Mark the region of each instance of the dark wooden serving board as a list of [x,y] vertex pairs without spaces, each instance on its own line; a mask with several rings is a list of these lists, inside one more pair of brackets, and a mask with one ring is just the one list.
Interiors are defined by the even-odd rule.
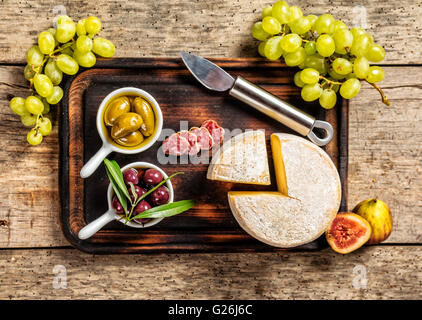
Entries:
[[[228,208],[227,191],[231,189],[244,190],[276,190],[274,174],[269,143],[267,145],[273,182],[271,186],[236,185],[207,180],[205,175],[209,164],[172,164],[160,165],[157,160],[157,152],[162,142],[157,142],[148,150],[140,154],[130,155],[113,153],[107,158],[114,159],[122,166],[135,161],[147,161],[158,165],[169,174],[182,170],[185,175],[174,178],[175,200],[194,199],[198,203],[194,208],[178,216],[165,219],[155,226],[144,229],[134,229],[113,221],[90,239],[82,241],[77,236],[80,229],[98,217],[107,210],[106,193],[108,182],[103,165],[90,177],[84,180],[78,175],[82,166],[101,146],[95,123],[96,112],[103,98],[113,90],[128,86],[141,88],[153,95],[162,108],[165,128],[180,130],[180,120],[188,121],[188,126],[200,126],[205,119],[214,119],[225,129],[265,129],[268,143],[272,132],[291,132],[289,129],[230,96],[209,91],[200,85],[188,71],[179,59],[114,59],[98,61],[95,68],[84,71],[68,80],[61,106],[60,151],[60,179],[61,209],[60,220],[63,232],[72,245],[86,252],[95,253],[188,252],[209,252],[270,251],[279,250],[255,240],[241,229]],[[348,104],[340,99],[335,109],[325,111],[315,103],[304,103],[300,97],[300,90],[293,85],[295,69],[286,67],[277,62],[272,62],[257,58],[247,59],[211,59],[232,74],[240,75],[320,119],[328,120],[335,129],[335,138],[325,149],[339,169],[343,187],[342,210],[345,210],[347,192]],[[313,242],[297,248],[313,250],[325,247],[325,240],[321,238]]]

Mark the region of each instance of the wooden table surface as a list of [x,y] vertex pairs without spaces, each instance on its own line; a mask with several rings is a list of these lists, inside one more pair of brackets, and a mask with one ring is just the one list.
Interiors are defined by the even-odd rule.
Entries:
[[[302,252],[223,254],[168,254],[92,256],[71,248],[63,236],[58,223],[59,206],[58,183],[58,128],[55,124],[52,134],[38,147],[30,147],[25,140],[27,131],[8,107],[7,94],[26,96],[28,87],[22,74],[26,51],[41,31],[49,27],[57,13],[56,5],[61,4],[74,20],[92,15],[100,17],[103,23],[102,35],[112,40],[117,46],[116,57],[139,57],[176,56],[181,48],[209,57],[256,57],[256,45],[250,34],[251,25],[258,19],[261,9],[271,2],[264,0],[246,1],[171,0],[164,4],[151,0],[135,1],[99,0],[94,3],[71,1],[19,1],[3,0],[0,5],[0,226],[0,299],[52,298],[201,299],[268,299],[369,299],[418,299],[422,298],[422,53],[421,49],[422,5],[416,1],[359,1],[323,0],[289,1],[301,6],[305,14],[320,14],[328,12],[350,25],[355,22],[358,12],[365,11],[367,28],[386,50],[385,79],[381,84],[392,104],[389,108],[382,104],[378,93],[366,84],[359,95],[350,102],[349,155],[349,210],[362,199],[377,197],[389,203],[394,219],[394,230],[389,239],[381,245],[365,247],[357,252],[344,256],[327,249],[320,252]],[[55,289],[54,281],[60,266],[65,266],[67,274],[67,287]]]

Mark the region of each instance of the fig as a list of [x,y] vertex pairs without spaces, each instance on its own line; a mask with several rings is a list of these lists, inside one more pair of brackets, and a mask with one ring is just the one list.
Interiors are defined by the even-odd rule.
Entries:
[[352,211],[367,220],[371,226],[372,230],[371,236],[367,244],[376,244],[382,242],[388,238],[392,231],[393,224],[392,217],[390,210],[386,203],[380,200],[376,199],[368,199],[359,203]]
[[333,250],[342,254],[346,254],[356,250],[366,243],[369,239],[371,235],[371,227],[368,221],[354,213],[339,213],[332,222],[326,232],[326,239]]

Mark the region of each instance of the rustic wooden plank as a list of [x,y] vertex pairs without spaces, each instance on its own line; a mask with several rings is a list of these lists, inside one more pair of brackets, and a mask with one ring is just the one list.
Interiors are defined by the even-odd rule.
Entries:
[[[422,113],[419,108],[421,93],[420,83],[422,67],[388,67],[386,79],[381,83],[393,104],[390,108],[381,104],[378,93],[367,86],[363,86],[362,92],[351,101],[350,113],[349,188],[348,206],[351,210],[357,202],[366,198],[378,196],[390,205],[395,219],[394,230],[388,241],[399,243],[421,243],[422,205],[420,195],[422,190],[421,153]],[[7,248],[22,247],[57,246],[68,244],[61,232],[58,221],[59,206],[58,185],[58,139],[57,120],[52,134],[46,138],[42,145],[34,148],[27,145],[25,139],[27,129],[21,125],[18,118],[9,109],[6,98],[7,94],[20,95],[27,94],[21,67],[0,66],[0,75],[0,165],[0,247]]]
[[381,84],[390,100],[392,105],[388,107],[380,103],[380,94],[369,85],[364,85],[358,98],[350,100],[349,161],[349,210],[353,208],[358,202],[367,198],[377,197],[387,202],[392,211],[394,223],[393,232],[387,242],[411,242],[420,243],[422,238],[422,112],[420,107],[422,98],[422,88],[421,84],[422,68],[403,67],[405,68],[392,67],[387,69],[386,78]]
[[[112,297],[116,299],[422,299],[422,247],[377,246],[361,248],[358,252],[343,256],[328,249],[321,252],[303,252],[232,254],[130,255],[104,256],[87,255],[74,249],[34,250],[0,250],[0,270],[4,270],[0,279],[0,299],[108,299]],[[58,272],[64,270],[62,266],[66,269],[66,288],[54,289],[53,282]],[[366,284],[361,280],[366,275]]]
[[0,247],[54,246],[67,244],[60,229],[58,220],[59,210],[58,183],[58,154],[59,150],[58,141],[57,112],[52,111],[54,128],[52,132],[39,147],[31,147],[26,141],[26,135],[29,129],[22,125],[19,117],[13,114],[8,105],[7,94],[25,96],[29,94],[22,72],[22,67],[10,67],[0,66],[0,190],[0,221],[7,225],[0,226]]
[[[67,0],[58,2],[49,0],[31,1],[22,1],[4,0],[1,5],[0,34],[0,46],[2,50],[0,61],[8,63],[24,62],[24,53],[36,39],[37,34],[46,28],[50,27],[61,6],[76,20],[91,14],[97,15],[102,19],[104,28],[102,35],[111,39],[117,46],[117,55],[121,57],[160,56],[177,56],[180,49],[190,50],[206,56],[223,57],[248,57],[256,55],[256,45],[250,34],[251,25],[259,18],[262,8],[276,1],[260,0],[253,1],[243,0],[236,1],[176,0],[168,2],[164,5],[159,5],[153,0],[135,1],[97,0],[94,7],[93,2],[78,2]],[[422,7],[417,1],[405,0],[398,3],[394,1],[381,1],[307,0],[303,1],[293,0],[289,4],[299,5],[306,14],[332,13],[336,18],[344,20],[348,25],[361,24],[360,17],[366,18],[367,29],[374,34],[376,41],[385,46],[387,53],[386,64],[409,64],[422,63],[422,58],[420,46],[421,36]],[[15,22],[18,15],[19,21]]]

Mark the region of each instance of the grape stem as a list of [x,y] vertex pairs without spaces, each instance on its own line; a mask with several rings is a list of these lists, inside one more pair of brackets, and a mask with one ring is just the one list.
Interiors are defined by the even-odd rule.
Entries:
[[328,79],[323,76],[321,76],[318,78],[325,80],[327,83],[334,84],[342,85],[344,83],[338,82],[336,82]]
[[391,104],[381,88],[375,83],[369,83],[369,82],[365,80],[367,82],[371,85],[376,89],[377,89],[381,96],[382,100],[383,103],[388,106],[391,106]]

